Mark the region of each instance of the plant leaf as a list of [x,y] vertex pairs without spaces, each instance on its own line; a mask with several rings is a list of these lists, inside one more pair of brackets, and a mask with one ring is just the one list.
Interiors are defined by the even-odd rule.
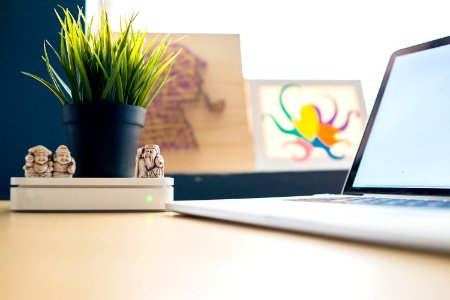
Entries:
[[69,104],[69,102],[65,96],[64,94],[59,91],[52,85],[48,82],[41,78],[35,75],[25,72],[20,72],[23,74],[29,76],[38,81],[51,90],[58,98],[63,105]]

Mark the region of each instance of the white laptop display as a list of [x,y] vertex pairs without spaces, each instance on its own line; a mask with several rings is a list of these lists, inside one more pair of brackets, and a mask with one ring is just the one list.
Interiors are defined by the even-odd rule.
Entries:
[[450,36],[397,51],[391,57],[361,143],[343,189],[342,195],[302,197],[182,201],[167,204],[168,209],[182,213],[298,231],[393,245],[450,252]]

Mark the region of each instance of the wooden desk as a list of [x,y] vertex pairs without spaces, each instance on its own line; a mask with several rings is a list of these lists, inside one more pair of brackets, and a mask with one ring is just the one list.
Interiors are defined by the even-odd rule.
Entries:
[[0,299],[197,299],[409,299],[450,299],[450,257],[375,246],[228,223],[187,217],[170,213],[9,213],[9,202],[0,202]]

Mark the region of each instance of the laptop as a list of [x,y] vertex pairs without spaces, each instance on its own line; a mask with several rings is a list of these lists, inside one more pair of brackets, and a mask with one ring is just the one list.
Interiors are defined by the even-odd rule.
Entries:
[[340,195],[319,195],[295,197],[185,201],[176,201],[165,206],[171,211],[198,216],[334,237],[367,242],[450,253],[450,37],[439,39],[399,50],[392,54],[357,153]]

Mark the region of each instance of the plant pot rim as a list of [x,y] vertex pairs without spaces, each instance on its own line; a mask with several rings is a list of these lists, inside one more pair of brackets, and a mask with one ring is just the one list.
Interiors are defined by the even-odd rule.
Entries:
[[100,124],[123,123],[135,124],[143,128],[145,121],[146,109],[134,105],[114,103],[106,103],[82,103],[68,104],[63,106],[63,119],[65,124],[78,123],[91,123]]
[[71,103],[63,105],[63,107],[76,106],[109,106],[128,107],[134,107],[136,108],[145,110],[145,108],[143,108],[140,106],[123,103],[119,103],[103,101],[101,102],[97,102],[79,103]]

